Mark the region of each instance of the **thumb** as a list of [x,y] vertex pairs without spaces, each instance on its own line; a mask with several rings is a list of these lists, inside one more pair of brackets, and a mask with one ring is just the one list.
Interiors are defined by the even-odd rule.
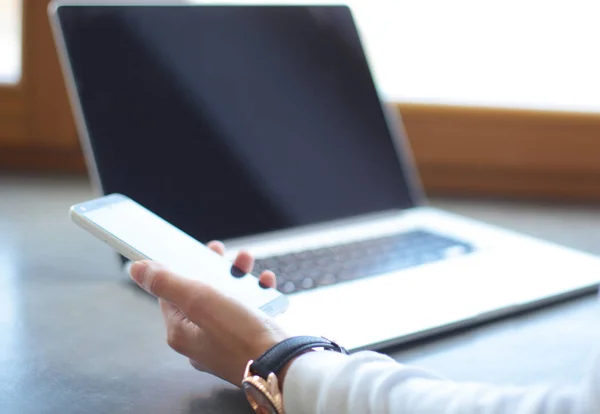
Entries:
[[212,297],[216,293],[213,288],[200,282],[179,276],[162,265],[156,262],[144,260],[134,263],[130,269],[130,273],[133,280],[141,287],[149,293],[164,301],[170,302],[187,315],[190,308],[193,303],[204,302]]
[[169,302],[178,308],[190,320],[200,326],[206,327],[225,323],[230,323],[234,320],[244,319],[254,313],[240,303],[222,294],[212,287],[201,282],[180,276],[158,263],[150,261],[141,261],[133,264],[130,271],[132,279],[145,290],[162,300]]

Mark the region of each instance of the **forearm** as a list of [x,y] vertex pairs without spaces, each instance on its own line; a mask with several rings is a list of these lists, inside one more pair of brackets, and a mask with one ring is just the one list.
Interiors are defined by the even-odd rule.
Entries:
[[475,413],[498,414],[590,414],[596,411],[592,400],[596,386],[591,382],[591,387],[557,389],[553,388],[531,387],[526,388],[504,387],[467,383],[457,383],[445,380],[418,368],[404,366],[384,356],[369,352],[359,353],[350,357],[328,352],[315,352],[301,357],[292,364],[287,374],[284,387],[284,403],[287,414],[329,414],[333,413],[348,414],[398,414],[402,413],[421,414],[468,414]]

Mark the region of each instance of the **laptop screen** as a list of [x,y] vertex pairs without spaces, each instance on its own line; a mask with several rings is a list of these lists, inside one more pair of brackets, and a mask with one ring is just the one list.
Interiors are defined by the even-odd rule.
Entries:
[[117,192],[129,196],[199,240],[226,239],[412,206],[410,187],[385,119],[350,11],[344,6],[61,6],[58,13],[82,111],[103,193]]

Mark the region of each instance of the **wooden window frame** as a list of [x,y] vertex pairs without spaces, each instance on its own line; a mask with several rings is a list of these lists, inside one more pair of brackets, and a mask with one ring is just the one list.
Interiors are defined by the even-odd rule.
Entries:
[[434,194],[457,194],[531,198],[590,200],[600,200],[600,114],[548,111],[397,104],[398,111],[402,114],[423,183],[428,192]]
[[[425,189],[430,194],[453,194],[559,199],[600,200],[600,114],[414,104],[393,103],[402,118]],[[48,22],[46,9],[48,0],[23,0],[23,53],[22,80],[17,86],[0,86],[0,169],[82,173],[86,172]]]
[[77,139],[77,135],[56,54],[47,15],[47,6],[50,0],[22,0],[22,69],[20,82],[15,85],[0,85],[0,168],[4,170],[26,170],[84,172],[84,165]]

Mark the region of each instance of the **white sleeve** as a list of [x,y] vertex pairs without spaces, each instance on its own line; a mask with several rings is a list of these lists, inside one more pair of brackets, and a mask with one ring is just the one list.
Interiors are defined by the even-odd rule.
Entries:
[[510,387],[448,381],[425,370],[400,364],[386,356],[372,352],[361,352],[348,356],[328,351],[306,353],[293,362],[285,378],[283,394],[286,414],[469,414],[473,413],[496,414],[587,414],[600,413],[600,364],[596,364],[593,374],[587,382],[580,387],[561,388],[551,387]]

